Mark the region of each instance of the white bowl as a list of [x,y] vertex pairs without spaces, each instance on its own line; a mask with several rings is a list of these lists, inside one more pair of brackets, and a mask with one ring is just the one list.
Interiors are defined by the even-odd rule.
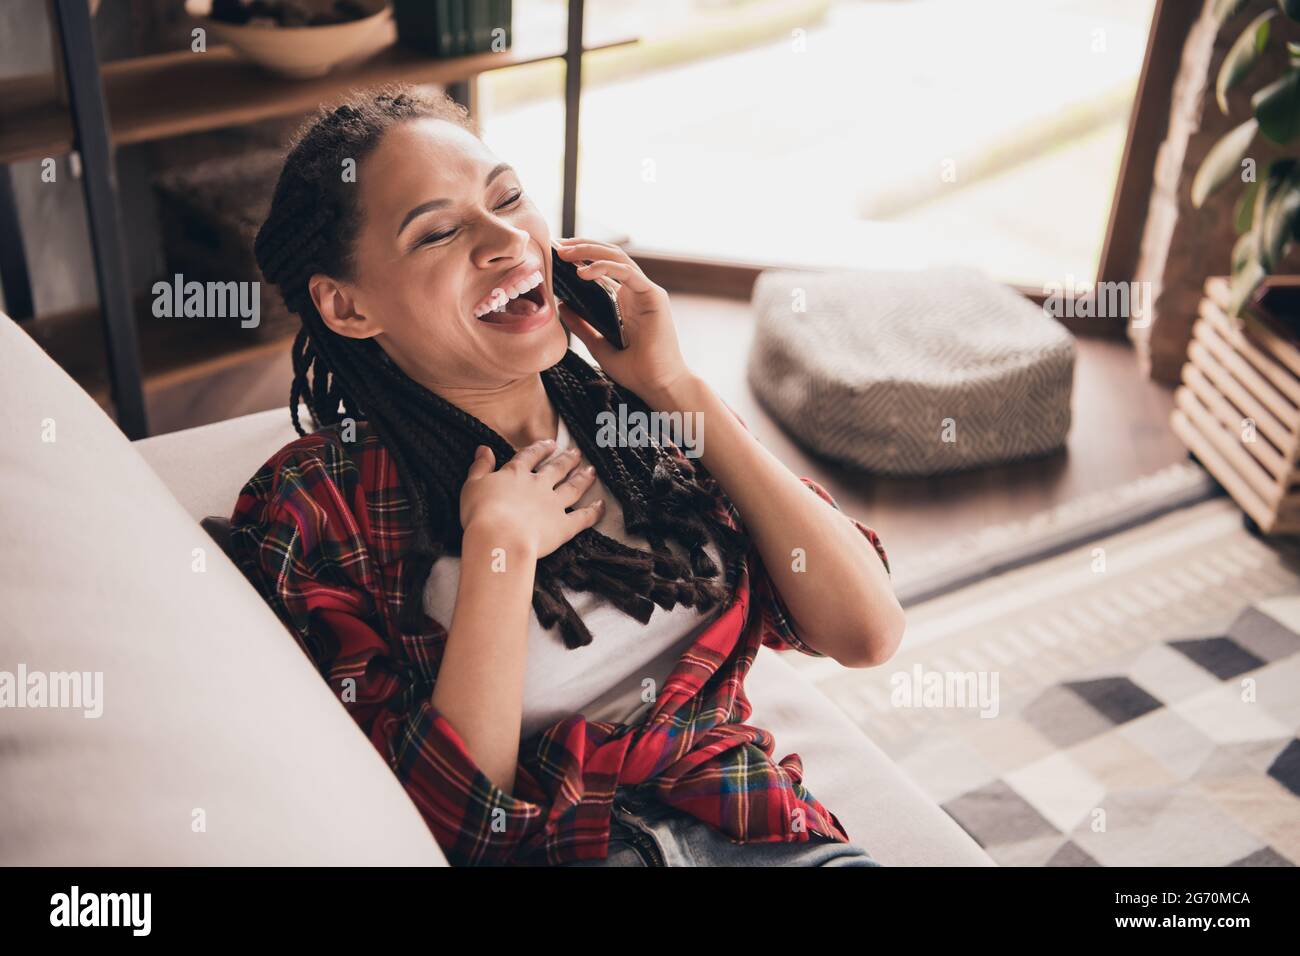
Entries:
[[322,76],[341,63],[371,55],[394,41],[396,36],[391,7],[387,0],[359,0],[364,7],[374,9],[374,13],[362,19],[340,24],[304,27],[273,27],[262,25],[237,25],[210,19],[212,0],[186,0],[185,11],[199,22],[217,42],[229,44],[243,57],[277,74],[295,78],[306,78]]

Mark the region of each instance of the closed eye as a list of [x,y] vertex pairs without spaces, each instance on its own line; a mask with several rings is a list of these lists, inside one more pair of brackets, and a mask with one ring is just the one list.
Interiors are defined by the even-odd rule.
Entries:
[[[416,244],[417,249],[418,248],[427,244],[440,241],[454,235],[455,230],[451,230],[443,232],[427,235]],[[522,190],[518,190],[495,208],[502,209],[517,204],[521,199],[523,194]]]

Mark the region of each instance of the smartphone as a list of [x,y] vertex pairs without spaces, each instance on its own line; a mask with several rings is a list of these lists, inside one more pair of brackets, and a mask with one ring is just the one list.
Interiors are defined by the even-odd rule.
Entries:
[[575,264],[561,257],[557,252],[558,244],[552,238],[552,278],[555,295],[586,321],[608,341],[620,350],[627,348],[627,340],[615,289],[605,277],[598,276],[593,279],[585,279],[578,275]]

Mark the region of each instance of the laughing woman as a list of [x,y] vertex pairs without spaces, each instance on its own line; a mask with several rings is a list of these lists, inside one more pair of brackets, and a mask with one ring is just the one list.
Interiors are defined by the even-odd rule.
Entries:
[[[761,446],[680,354],[667,295],[616,245],[564,239],[562,258],[616,282],[630,347],[619,351],[554,297],[548,227],[512,168],[490,153],[464,110],[445,97],[407,86],[359,95],[308,123],[289,152],[254,249],[261,271],[303,323],[294,345],[290,412],[299,437],[273,456],[242,488],[231,523],[236,557],[401,781],[452,865],[876,865],[803,783],[798,754],[775,760],[773,736],[751,725],[743,681],[761,645],[828,656],[851,668],[880,664],[895,652],[905,625],[875,532],[843,514],[816,482],[796,477]],[[672,442],[599,441],[600,423],[621,410],[688,414],[707,425],[697,458]],[[567,348],[566,326],[584,344],[600,370]],[[298,419],[304,401],[316,427],[308,434]]]

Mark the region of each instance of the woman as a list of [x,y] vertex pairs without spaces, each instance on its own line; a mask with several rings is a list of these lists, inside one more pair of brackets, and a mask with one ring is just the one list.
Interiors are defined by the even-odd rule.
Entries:
[[[236,556],[396,773],[452,864],[875,864],[803,785],[798,754],[774,761],[772,735],[751,725],[742,682],[760,645],[832,657],[849,666],[877,665],[895,652],[905,623],[889,582],[886,553],[872,530],[842,514],[818,484],[795,477],[759,444],[681,357],[666,295],[615,245],[571,239],[561,254],[585,276],[615,279],[630,345],[619,352],[552,295],[549,229],[512,170],[489,152],[462,107],[413,87],[389,87],[323,112],[295,139],[254,247],[260,269],[300,318],[289,407],[299,435],[256,473],[241,492],[231,523]],[[681,412],[709,426],[695,458],[673,443],[598,439],[598,423],[622,412]],[[567,348],[565,326],[587,346],[600,372]],[[305,400],[317,427],[307,435],[297,416]]]

